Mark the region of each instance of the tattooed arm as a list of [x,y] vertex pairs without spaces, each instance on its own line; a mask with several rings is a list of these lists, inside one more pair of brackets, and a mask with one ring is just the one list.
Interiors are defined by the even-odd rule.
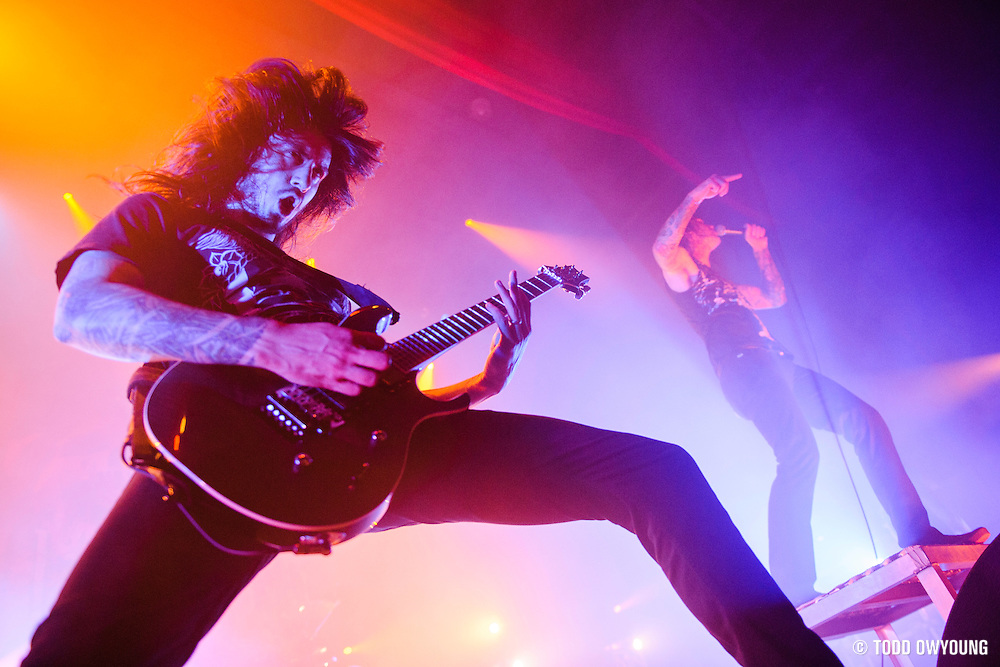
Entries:
[[655,258],[669,287],[674,291],[683,292],[690,288],[692,279],[697,272],[697,268],[689,253],[680,243],[695,212],[704,200],[727,194],[731,182],[741,178],[742,173],[728,176],[713,175],[698,185],[686,195],[679,207],[668,217],[655,239],[652,250]]
[[384,341],[373,333],[357,332],[328,323],[286,324],[261,318],[237,316],[195,308],[160,297],[145,290],[141,273],[130,263],[109,251],[92,250],[84,252],[77,258],[63,283],[57,304],[54,331],[56,339],[93,354],[125,361],[179,360],[199,363],[238,364],[258,367],[277,373],[292,382],[325,388],[355,396],[363,386],[373,386],[378,372],[388,367],[388,355],[383,351]]
[[785,304],[787,300],[783,280],[770,253],[765,229],[759,225],[747,224],[744,233],[744,238],[752,250],[756,261],[761,270],[765,285],[764,289],[748,285],[738,285],[737,290],[747,301],[753,309],[763,309],[776,308]]

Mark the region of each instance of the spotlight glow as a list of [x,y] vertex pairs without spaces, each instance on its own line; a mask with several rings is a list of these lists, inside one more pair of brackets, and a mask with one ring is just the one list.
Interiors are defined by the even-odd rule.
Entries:
[[540,264],[557,262],[559,257],[568,255],[569,239],[557,235],[530,230],[505,226],[468,219],[464,224],[477,233],[523,267],[534,269]]
[[417,388],[424,391],[429,390],[434,388],[434,364],[433,362],[429,364],[418,373],[416,380]]
[[644,644],[642,638],[634,638],[632,642],[632,648],[636,651],[640,651],[644,648]]
[[75,199],[71,193],[64,193],[63,198],[69,208],[72,217],[77,229],[81,234],[85,234],[91,230],[96,223],[95,219],[83,210],[83,209]]
[[497,634],[501,631],[501,627],[499,623],[494,622],[489,624],[489,632],[492,634]]

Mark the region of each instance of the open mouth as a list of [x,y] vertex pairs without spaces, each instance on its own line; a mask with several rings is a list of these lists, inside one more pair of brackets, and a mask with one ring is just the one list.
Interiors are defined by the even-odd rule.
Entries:
[[289,197],[284,197],[279,200],[279,209],[282,217],[287,217],[292,214],[295,208],[296,202],[294,197],[288,196]]

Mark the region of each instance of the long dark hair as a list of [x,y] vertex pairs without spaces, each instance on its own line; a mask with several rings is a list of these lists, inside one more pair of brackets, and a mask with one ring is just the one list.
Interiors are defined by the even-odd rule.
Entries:
[[237,184],[260,154],[272,135],[292,131],[314,130],[326,137],[332,146],[331,168],[313,199],[293,224],[274,240],[280,246],[294,237],[301,224],[331,218],[354,203],[351,186],[370,175],[378,165],[381,143],[365,137],[367,105],[353,93],[345,76],[337,68],[327,67],[314,70],[299,67],[286,59],[267,59],[256,62],[244,72],[229,78],[218,78],[199,115],[179,132],[153,168],[133,174],[124,184],[129,192],[154,192],[194,207],[220,212],[237,193]]

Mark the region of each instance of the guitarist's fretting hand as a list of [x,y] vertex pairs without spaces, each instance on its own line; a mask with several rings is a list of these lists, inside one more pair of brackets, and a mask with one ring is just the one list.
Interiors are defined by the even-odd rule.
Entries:
[[517,365],[531,331],[530,312],[530,300],[522,290],[515,288],[517,281],[516,271],[511,271],[507,285],[498,280],[495,284],[504,307],[503,309],[487,301],[486,305],[498,327],[498,332],[494,337],[491,350],[483,371],[479,374],[455,385],[424,391],[427,395],[442,400],[454,398],[462,394],[468,394],[472,406],[498,393],[503,389]]
[[389,355],[384,351],[385,341],[374,333],[358,331],[327,323],[285,324],[271,320],[265,327],[262,335],[248,352],[242,363],[266,369],[276,373],[293,383],[332,390],[345,395],[358,395],[363,388],[374,386],[378,378],[378,372],[389,368]]
[[485,380],[499,391],[506,383],[517,364],[531,332],[530,312],[531,302],[525,293],[516,287],[518,281],[516,271],[511,271],[507,287],[499,279],[495,283],[504,306],[504,312],[487,301],[487,306],[498,326],[498,331],[494,338],[492,348],[484,373]]

